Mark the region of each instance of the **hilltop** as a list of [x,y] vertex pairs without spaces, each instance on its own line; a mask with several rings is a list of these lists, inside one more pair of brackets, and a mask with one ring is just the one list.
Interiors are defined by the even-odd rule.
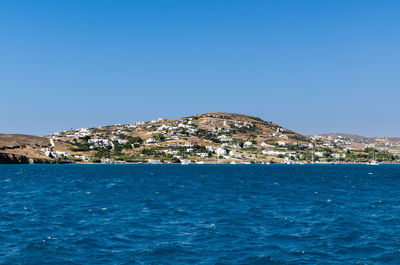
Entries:
[[369,140],[369,138],[364,136],[354,134],[340,133],[328,133],[324,134],[320,134],[319,136],[325,137],[329,138],[329,137],[333,138],[337,138],[350,139],[359,142],[368,142]]
[[356,161],[363,162],[369,161],[378,154],[379,161],[393,161],[398,158],[387,152],[361,147],[357,150],[349,148],[348,143],[344,140],[331,143],[331,136],[305,136],[270,121],[265,121],[257,117],[241,114],[217,112],[199,114],[178,119],[161,119],[144,122],[138,122],[122,125],[118,124],[93,128],[84,128],[54,133],[43,138],[32,138],[31,142],[25,141],[26,145],[17,146],[19,137],[11,138],[7,144],[3,144],[5,152],[12,153],[29,150],[28,155],[48,159],[44,162],[71,163],[206,163],[272,163],[277,162],[298,163],[314,161],[327,162],[352,162]]

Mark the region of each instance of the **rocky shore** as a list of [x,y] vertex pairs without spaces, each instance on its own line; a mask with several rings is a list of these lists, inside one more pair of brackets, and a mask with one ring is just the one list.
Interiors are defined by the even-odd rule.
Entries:
[[50,164],[54,163],[54,161],[46,159],[37,158],[33,158],[21,155],[8,153],[0,153],[0,164]]

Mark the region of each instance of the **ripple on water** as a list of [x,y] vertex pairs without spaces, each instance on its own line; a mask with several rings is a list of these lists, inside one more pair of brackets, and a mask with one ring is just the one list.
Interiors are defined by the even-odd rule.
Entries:
[[46,263],[54,264],[272,264],[400,264],[400,189],[399,166],[379,166],[372,172],[368,166],[322,166],[238,165],[234,167],[224,166],[200,166],[92,165],[68,165],[46,166],[36,165],[32,166],[4,166],[0,172],[2,183],[0,190],[0,264],[41,264]]

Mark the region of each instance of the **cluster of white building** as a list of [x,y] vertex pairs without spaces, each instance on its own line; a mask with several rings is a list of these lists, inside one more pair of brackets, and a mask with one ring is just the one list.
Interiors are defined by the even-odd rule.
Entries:
[[67,158],[68,158],[71,156],[67,153],[69,152],[53,151],[46,151],[45,154],[45,156],[49,157],[58,158],[62,157]]
[[124,144],[128,143],[128,140],[124,139],[120,139],[119,137],[115,136],[111,138],[111,141],[116,142],[119,144]]
[[[180,133],[183,131],[182,130],[186,132],[191,135],[193,135],[199,130],[193,126],[192,122],[192,118],[189,118],[182,121],[178,121],[172,122],[165,124],[162,125],[157,128],[156,131],[161,132],[168,137],[174,137],[172,136],[179,137],[184,135]],[[171,140],[175,140],[177,139],[171,138],[169,139]]]
[[61,158],[65,159],[72,158],[80,159],[86,161],[88,160],[88,157],[84,155],[72,155],[67,152],[61,151],[52,151],[49,150],[45,151],[45,156],[53,158]]
[[97,147],[104,147],[102,148],[112,147],[113,149],[113,143],[108,139],[100,138],[96,138],[98,139],[88,139],[88,143],[91,145],[90,148],[93,149]]

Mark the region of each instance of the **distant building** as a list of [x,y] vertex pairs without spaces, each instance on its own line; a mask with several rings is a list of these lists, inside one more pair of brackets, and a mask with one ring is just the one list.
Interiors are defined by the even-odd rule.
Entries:
[[205,148],[209,151],[215,151],[216,149],[216,147],[212,146],[208,146]]
[[249,148],[253,146],[253,143],[249,141],[244,142],[244,146],[243,144],[244,148]]
[[277,142],[278,146],[286,146],[286,142],[280,141]]
[[215,151],[217,155],[222,156],[220,155],[225,155],[227,153],[225,149],[223,148],[217,148]]
[[46,151],[45,154],[47,157],[51,157],[56,158],[63,157],[67,158],[71,156],[67,153],[69,152],[53,151]]
[[221,142],[231,142],[232,140],[233,139],[225,135],[221,135],[217,137]]
[[151,164],[160,164],[162,163],[158,160],[152,159],[148,159],[148,163]]
[[192,147],[195,145],[193,143],[189,142],[185,142],[184,145],[186,147]]
[[146,143],[148,144],[152,143],[155,143],[157,141],[153,138],[148,138],[147,140],[146,138]]

